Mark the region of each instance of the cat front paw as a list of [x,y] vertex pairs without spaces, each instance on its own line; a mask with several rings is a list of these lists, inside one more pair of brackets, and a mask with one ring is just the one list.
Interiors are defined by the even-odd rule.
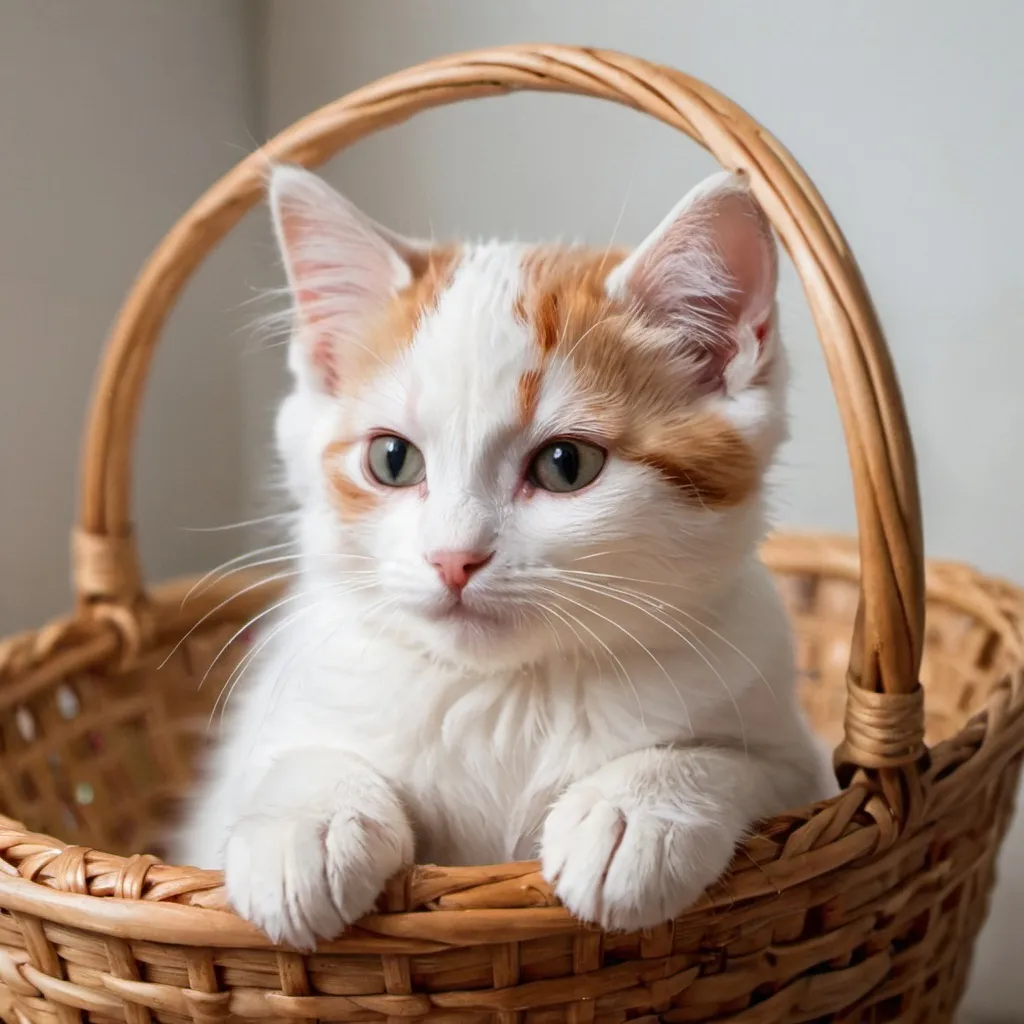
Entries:
[[540,851],[543,874],[564,906],[578,919],[599,925],[606,931],[632,931],[652,928],[672,919],[691,906],[726,869],[731,859],[736,835],[721,823],[689,817],[656,801],[639,801],[624,792],[607,793],[586,779],[571,786],[553,806],[543,828]]
[[403,811],[396,806],[372,817],[350,808],[342,808],[327,816],[299,810],[287,813],[254,813],[242,818],[233,828],[226,847],[225,874],[229,900],[238,914],[260,927],[274,942],[305,950],[314,948],[317,938],[331,939],[372,910],[388,879],[413,862],[413,834]]

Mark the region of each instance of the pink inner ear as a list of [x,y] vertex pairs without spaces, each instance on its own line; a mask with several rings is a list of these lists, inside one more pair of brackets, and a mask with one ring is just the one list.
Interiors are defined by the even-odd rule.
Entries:
[[[291,263],[296,304],[306,324],[312,326],[325,319],[325,298],[332,290],[332,279],[338,275],[340,268],[335,262],[310,258],[308,249],[322,247],[331,240],[331,232],[337,228],[329,219],[318,220],[282,203],[280,214],[280,226],[286,255]],[[314,362],[316,347],[326,343],[323,338],[318,338],[314,348]]]
[[774,247],[766,220],[748,192],[724,189],[698,198],[654,239],[634,270],[629,284],[637,297],[654,312],[685,321],[691,312],[728,330],[744,320],[760,322],[770,307],[775,281]]
[[720,200],[713,202],[707,229],[721,260],[723,270],[729,280],[731,313],[735,320],[747,319],[760,322],[764,315],[764,307],[770,306],[775,284],[776,271],[774,245],[766,218],[748,192],[726,193]]
[[[665,339],[675,372],[682,374],[688,386],[702,392],[722,387],[730,366],[743,353],[742,367],[756,368],[763,356],[771,328],[777,273],[777,256],[769,222],[742,178],[721,174],[697,187],[609,279],[610,292],[632,301],[653,325],[668,329]],[[732,374],[730,386],[736,386],[736,374]]]
[[346,375],[349,354],[360,347],[365,324],[384,309],[394,291],[409,280],[409,267],[367,218],[336,192],[309,172],[288,168],[275,171],[271,186],[271,197],[280,248],[289,272],[295,310],[302,327],[296,338],[303,344],[306,364],[322,387],[333,394]]
[[[314,326],[326,318],[324,300],[326,296],[326,290],[298,286],[295,291],[296,305],[307,325]],[[319,266],[306,262],[296,262],[295,267],[296,282],[311,279],[323,279],[332,272],[329,266]]]
[[319,376],[325,389],[332,394],[336,394],[340,383],[337,364],[333,346],[328,335],[319,332],[312,346],[311,361]]

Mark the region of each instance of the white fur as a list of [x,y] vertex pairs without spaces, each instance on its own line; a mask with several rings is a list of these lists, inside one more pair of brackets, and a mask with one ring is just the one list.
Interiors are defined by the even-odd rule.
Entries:
[[[278,443],[299,510],[297,536],[301,576],[262,639],[177,852],[181,861],[225,869],[232,904],[276,939],[306,948],[367,913],[388,877],[413,860],[469,865],[538,856],[559,897],[575,914],[609,928],[646,928],[679,913],[719,876],[753,821],[825,796],[832,783],[797,705],[790,634],[779,598],[755,551],[765,527],[761,498],[720,512],[687,502],[655,470],[611,455],[597,483],[575,495],[514,496],[524,460],[545,439],[579,429],[582,414],[570,367],[555,360],[546,371],[535,422],[524,430],[517,424],[516,383],[537,362],[537,346],[511,310],[520,283],[520,248],[492,243],[467,250],[450,285],[401,360],[381,371],[356,401],[338,401],[310,384],[294,355],[297,385],[278,416]],[[348,525],[338,521],[320,458],[329,441],[385,428],[413,439],[425,454],[429,488],[384,491],[377,511]],[[465,589],[465,604],[495,619],[471,623],[437,616],[447,597],[424,554],[437,548],[493,548],[496,556]],[[782,432],[782,370],[766,388],[710,397],[769,456]],[[346,468],[366,488],[357,445]]]

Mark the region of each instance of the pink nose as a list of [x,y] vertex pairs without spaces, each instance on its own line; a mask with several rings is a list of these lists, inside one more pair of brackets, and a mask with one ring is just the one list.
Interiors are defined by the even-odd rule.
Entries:
[[443,584],[453,590],[461,591],[467,584],[471,576],[490,561],[494,552],[480,552],[461,550],[447,550],[430,553],[426,559],[436,570]]

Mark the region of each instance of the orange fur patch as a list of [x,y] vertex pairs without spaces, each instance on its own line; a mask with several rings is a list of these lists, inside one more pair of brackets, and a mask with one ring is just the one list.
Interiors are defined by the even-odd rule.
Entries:
[[365,348],[352,353],[352,365],[347,367],[345,378],[339,382],[342,390],[349,394],[357,390],[384,365],[389,364],[404,350],[410,346],[420,325],[427,314],[436,308],[441,295],[449,285],[461,252],[459,246],[438,246],[409,264],[414,277],[411,283],[394,297],[383,314],[366,332],[364,342]]
[[342,460],[351,450],[355,442],[338,440],[333,442],[326,447],[322,456],[322,463],[330,488],[331,497],[340,518],[346,522],[353,522],[370,514],[378,507],[380,497],[375,491],[360,486],[351,478],[342,465]]
[[523,293],[515,301],[533,330],[535,339],[544,357],[550,356],[567,339],[574,322],[611,307],[604,291],[604,282],[608,274],[625,256],[625,252],[613,251],[602,253],[587,249],[552,246],[538,246],[527,253],[522,263]]
[[440,297],[450,284],[460,251],[456,246],[433,248],[423,261],[412,264],[413,280],[393,301],[389,312],[388,325],[392,330],[392,341],[403,348],[410,344],[424,317],[436,308]]
[[521,425],[526,426],[532,422],[538,404],[542,379],[542,374],[540,370],[529,370],[522,374],[519,380],[517,400],[518,418]]
[[696,413],[690,416],[681,415],[676,422],[655,422],[644,424],[627,443],[619,447],[620,454],[655,468],[666,479],[702,505],[711,508],[735,507],[749,498],[760,485],[761,470],[754,452],[738,432],[726,421],[717,415]]
[[[524,259],[524,287],[521,304],[544,361],[561,352],[570,359],[586,397],[588,418],[620,456],[651,466],[691,500],[708,507],[731,507],[742,503],[760,486],[761,470],[756,455],[739,433],[724,418],[686,405],[682,383],[665,372],[665,355],[653,344],[643,344],[644,336],[658,329],[642,321],[629,307],[608,297],[603,289],[608,273],[623,259],[624,253],[540,247]],[[522,414],[524,385],[521,379],[519,408]]]

